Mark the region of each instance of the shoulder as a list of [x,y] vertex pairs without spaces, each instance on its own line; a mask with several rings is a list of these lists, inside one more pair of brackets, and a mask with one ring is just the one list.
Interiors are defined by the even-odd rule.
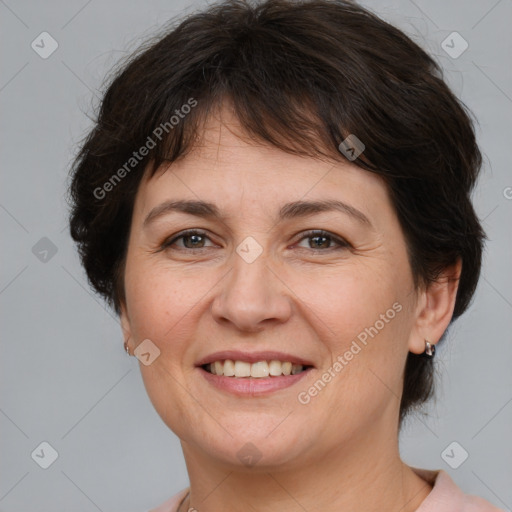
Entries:
[[188,488],[181,491],[173,496],[165,502],[155,508],[148,511],[149,512],[176,512],[179,506],[182,501],[186,496],[189,490]]
[[458,487],[448,473],[443,470],[429,470],[411,467],[411,469],[423,479],[427,481],[433,486],[432,490],[427,497],[422,503],[416,512],[452,512],[456,510],[459,512],[503,512],[503,510],[496,507],[486,500],[477,496],[466,494]]

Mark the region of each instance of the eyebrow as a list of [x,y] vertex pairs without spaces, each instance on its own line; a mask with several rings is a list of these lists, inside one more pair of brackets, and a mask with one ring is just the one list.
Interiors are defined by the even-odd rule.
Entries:
[[[339,211],[351,217],[360,223],[372,227],[371,223],[367,216],[357,209],[350,205],[338,200],[320,200],[316,201],[298,201],[287,203],[281,207],[278,216],[279,221],[310,216],[319,213],[331,211]],[[143,222],[143,228],[152,222],[161,217],[172,212],[179,212],[203,218],[220,219],[224,218],[219,209],[215,204],[208,202],[196,200],[170,200],[163,203],[152,209]]]

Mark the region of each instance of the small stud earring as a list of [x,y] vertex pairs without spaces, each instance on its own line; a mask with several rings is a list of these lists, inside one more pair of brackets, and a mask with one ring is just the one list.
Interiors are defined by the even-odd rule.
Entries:
[[130,356],[130,352],[129,347],[126,341],[124,343],[124,347],[127,354]]

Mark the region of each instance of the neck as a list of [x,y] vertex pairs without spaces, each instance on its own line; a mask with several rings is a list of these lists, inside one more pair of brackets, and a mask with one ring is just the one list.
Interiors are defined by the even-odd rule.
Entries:
[[373,431],[356,439],[352,436],[349,442],[335,450],[330,449],[320,454],[311,455],[306,461],[296,461],[283,467],[253,467],[242,471],[239,466],[219,465],[217,461],[183,441],[182,445],[190,480],[190,493],[180,509],[185,511],[192,507],[202,512],[242,510],[261,512],[273,511],[320,510],[327,512],[342,510],[346,512],[397,510],[404,512],[414,512],[432,489],[430,485],[413,472],[411,468],[402,462],[399,456],[397,436],[378,439]]

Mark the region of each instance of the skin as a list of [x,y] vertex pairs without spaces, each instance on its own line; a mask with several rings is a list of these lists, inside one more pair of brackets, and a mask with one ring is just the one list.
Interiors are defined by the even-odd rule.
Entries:
[[[398,448],[398,414],[407,352],[423,353],[426,339],[437,343],[448,325],[453,312],[457,283],[445,277],[458,277],[461,264],[447,270],[436,284],[414,289],[404,236],[382,179],[346,161],[325,161],[297,156],[247,138],[227,108],[209,119],[200,142],[186,157],[141,182],[135,202],[125,268],[126,302],[122,304],[121,323],[131,352],[146,338],[157,346],[161,354],[149,365],[139,364],[148,395],[161,418],[180,439],[190,479],[190,496],[180,510],[219,511],[297,511],[415,511],[432,488],[400,460]],[[203,378],[195,366],[199,359],[216,351],[229,349],[250,351],[273,350],[288,352],[312,361],[315,367],[301,383],[265,396],[240,398],[216,389]],[[365,329],[372,325],[397,302],[403,307],[307,405],[298,402],[297,393],[308,390]],[[342,212],[334,211],[283,221],[276,219],[280,206],[293,200],[341,199],[363,213],[371,221],[371,228]],[[213,201],[226,216],[222,219],[208,219],[177,212],[167,213],[143,228],[143,221],[152,209],[171,198]],[[249,235],[264,249],[250,265],[234,250]],[[236,454],[248,441],[255,445],[262,458],[250,468]],[[161,249],[163,241],[192,227],[206,232],[206,237],[178,239],[173,246]],[[333,236],[329,239],[302,238],[308,229],[323,229]],[[336,245],[336,237],[346,240],[350,247]]]

